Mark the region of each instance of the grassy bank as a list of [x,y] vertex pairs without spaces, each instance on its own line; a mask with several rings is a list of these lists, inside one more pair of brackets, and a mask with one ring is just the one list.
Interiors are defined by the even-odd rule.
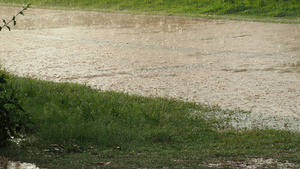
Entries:
[[[7,147],[0,149],[0,156],[4,156],[14,160],[20,160],[35,163],[40,167],[57,168],[91,168],[95,167],[108,168],[138,168],[142,167],[153,168],[182,168],[186,167],[195,168],[204,167],[209,163],[217,163],[226,161],[239,162],[257,158],[270,159],[275,159],[281,162],[287,161],[299,166],[300,145],[300,135],[289,131],[271,130],[262,130],[256,129],[248,131],[238,131],[216,127],[219,122],[212,119],[207,121],[202,118],[202,114],[219,111],[230,113],[230,111],[198,104],[163,98],[150,98],[114,92],[100,92],[87,86],[67,83],[58,83],[42,81],[25,78],[13,77],[5,87],[8,91],[12,88],[18,89],[18,96],[21,100],[24,109],[30,114],[35,124],[32,131],[16,143],[12,143]],[[233,166],[232,164],[223,163],[222,167]],[[267,165],[276,167],[277,163],[272,163]],[[192,111],[198,113],[192,115]]]
[[298,0],[129,0],[103,0],[99,1],[93,0],[0,0],[0,3],[8,3],[25,4],[32,3],[33,6],[42,7],[53,7],[91,10],[95,10],[116,12],[132,12],[137,13],[160,14],[185,15],[190,16],[222,15],[229,16],[236,16],[250,18],[248,17],[257,18],[267,18],[265,17],[274,18],[299,18],[300,14],[300,4]]

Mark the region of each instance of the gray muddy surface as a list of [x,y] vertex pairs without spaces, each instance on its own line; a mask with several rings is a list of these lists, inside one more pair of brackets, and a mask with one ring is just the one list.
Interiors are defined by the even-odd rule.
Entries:
[[[24,17],[17,17],[17,26],[10,32],[6,30],[1,31],[0,54],[1,64],[8,70],[18,75],[60,82],[65,81],[86,84],[101,90],[113,90],[148,96],[158,96],[171,97],[213,105],[218,105],[225,108],[250,111],[267,116],[275,116],[293,118],[298,124],[300,117],[300,24],[282,24],[208,19],[168,16],[151,16],[103,13],[82,11],[71,11],[36,9],[29,9]],[[20,10],[20,8],[0,7],[0,18],[9,18]],[[296,127],[300,131],[299,123]]]

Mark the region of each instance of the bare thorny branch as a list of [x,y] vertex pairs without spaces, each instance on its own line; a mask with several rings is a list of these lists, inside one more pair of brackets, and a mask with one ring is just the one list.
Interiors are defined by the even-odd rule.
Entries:
[[13,26],[17,25],[16,24],[16,17],[19,15],[23,15],[24,17],[24,11],[28,9],[29,8],[31,4],[29,4],[25,7],[23,7],[23,9],[18,13],[14,16],[12,18],[10,21],[6,22],[7,21],[3,19],[3,21],[4,25],[2,26],[0,26],[0,32],[5,26],[10,32],[11,29],[9,25],[12,21],[13,22]]

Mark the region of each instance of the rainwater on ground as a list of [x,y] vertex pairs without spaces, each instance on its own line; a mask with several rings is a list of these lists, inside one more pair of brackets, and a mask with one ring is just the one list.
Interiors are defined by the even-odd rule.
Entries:
[[[31,9],[27,11],[25,17],[18,17],[17,26],[11,31],[1,31],[1,37],[6,40],[0,42],[0,60],[4,68],[16,74],[23,76],[60,82],[64,81],[85,84],[100,90],[113,90],[148,96],[158,96],[169,97],[213,105],[218,105],[224,108],[249,111],[271,116],[292,117],[300,120],[300,25],[294,24],[263,23],[253,22],[168,16],[151,16],[81,11],[72,11],[37,9]],[[18,12],[19,8],[5,7],[0,7],[0,17],[7,18]]]
[[[1,38],[6,40],[0,42],[0,60],[4,68],[13,73],[23,76],[60,82],[65,81],[84,84],[100,90],[113,90],[148,96],[159,96],[176,98],[211,105],[218,105],[225,109],[250,111],[267,116],[291,117],[300,120],[300,24],[290,24],[265,23],[169,16],[152,16],[82,11],[72,11],[37,9],[32,9],[26,11],[25,17],[18,17],[17,26],[10,32],[6,30],[1,32]],[[0,7],[0,17],[8,18],[18,12],[19,8],[7,7]],[[294,126],[295,130],[300,130],[298,126]]]

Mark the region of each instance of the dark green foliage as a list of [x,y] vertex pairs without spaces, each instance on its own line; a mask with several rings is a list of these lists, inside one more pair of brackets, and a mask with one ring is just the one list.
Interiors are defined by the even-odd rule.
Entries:
[[[25,112],[20,103],[22,101],[18,98],[16,90],[12,89],[13,90],[5,90],[2,86],[0,89],[1,90],[0,97],[0,146],[1,146],[5,145],[10,138],[18,136],[21,132],[30,130],[29,129],[29,124],[32,123],[29,117],[28,113]],[[0,78],[0,82],[3,86],[6,82],[5,78],[9,78],[3,74]]]

